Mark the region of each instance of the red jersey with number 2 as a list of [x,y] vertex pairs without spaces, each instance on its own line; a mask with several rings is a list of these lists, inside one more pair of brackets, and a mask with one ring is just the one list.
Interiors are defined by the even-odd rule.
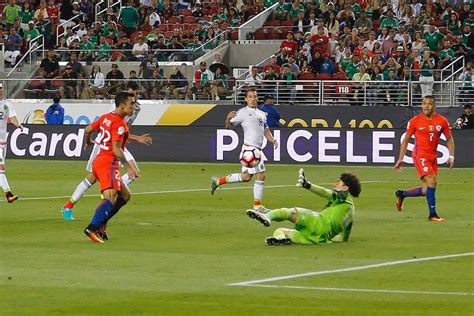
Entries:
[[129,131],[128,126],[122,117],[115,112],[111,112],[101,116],[98,120],[94,121],[91,125],[94,130],[98,131],[101,136],[95,141],[99,146],[100,150],[98,156],[111,156],[115,158],[112,147],[113,142],[119,141],[122,142],[122,149],[124,149],[126,142],[128,138]]
[[90,125],[95,130],[99,132],[100,136],[96,140],[100,150],[93,163],[93,172],[99,181],[100,183],[101,191],[112,188],[120,191],[122,186],[119,167],[119,162],[117,161],[114,153],[112,144],[117,141],[122,143],[122,149],[124,149],[129,135],[129,129],[127,124],[123,118],[115,112],[111,112],[101,116],[101,117]]
[[407,131],[405,137],[415,136],[415,144],[412,157],[413,157],[414,163],[420,177],[430,173],[434,173],[437,174],[437,147],[441,134],[443,134],[447,137],[451,137],[451,132],[448,121],[445,117],[439,114],[435,113],[432,119],[429,119],[422,113],[410,119],[407,127]]

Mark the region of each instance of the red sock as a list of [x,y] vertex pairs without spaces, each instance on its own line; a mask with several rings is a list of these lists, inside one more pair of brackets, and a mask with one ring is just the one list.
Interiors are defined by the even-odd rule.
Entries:
[[64,206],[63,208],[69,208],[69,209],[74,207],[74,203],[70,200],[68,200]]
[[219,185],[222,185],[227,183],[227,179],[226,176],[222,176],[224,177],[219,178]]
[[253,204],[255,208],[255,206],[261,206],[261,202],[256,200],[255,199]]

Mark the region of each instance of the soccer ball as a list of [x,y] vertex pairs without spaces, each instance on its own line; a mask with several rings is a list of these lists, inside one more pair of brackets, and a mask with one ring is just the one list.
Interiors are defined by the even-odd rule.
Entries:
[[255,148],[247,148],[242,151],[240,157],[240,161],[243,166],[250,168],[252,168],[256,166],[260,163],[261,157],[261,152],[259,149]]
[[454,126],[455,129],[461,129],[464,124],[464,122],[462,118],[458,118],[455,123]]

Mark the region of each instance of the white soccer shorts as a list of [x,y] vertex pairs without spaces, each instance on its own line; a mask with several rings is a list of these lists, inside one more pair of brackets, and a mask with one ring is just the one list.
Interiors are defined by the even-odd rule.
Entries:
[[0,144],[0,164],[4,165],[5,164],[5,160],[7,151],[7,144]]

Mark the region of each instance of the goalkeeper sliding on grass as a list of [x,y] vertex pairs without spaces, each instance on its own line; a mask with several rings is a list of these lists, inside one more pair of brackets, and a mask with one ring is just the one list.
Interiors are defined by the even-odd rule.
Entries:
[[283,228],[279,228],[275,230],[272,237],[265,238],[268,245],[275,245],[296,243],[297,244],[325,244],[334,241],[348,241],[352,226],[354,210],[353,197],[358,197],[361,191],[361,186],[357,177],[350,173],[343,173],[337,181],[334,189],[330,190],[310,183],[306,178],[303,169],[300,169],[298,179],[297,186],[307,189],[315,194],[328,200],[328,203],[323,211],[319,213],[299,207],[274,209],[264,214],[251,209],[247,210],[247,214],[249,217],[257,220],[267,227],[274,221],[278,222],[287,220],[295,223],[294,229]]

